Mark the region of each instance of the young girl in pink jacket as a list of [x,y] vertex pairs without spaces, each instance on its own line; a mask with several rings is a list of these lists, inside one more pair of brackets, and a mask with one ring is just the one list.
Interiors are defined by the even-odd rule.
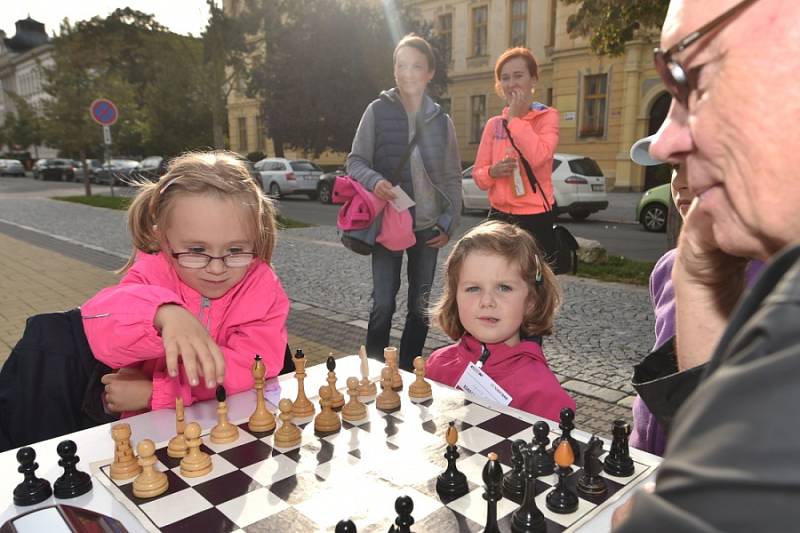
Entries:
[[135,248],[119,285],[103,289],[80,308],[85,332],[95,358],[117,371],[101,378],[105,386],[104,404],[107,411],[122,413],[174,407],[177,396],[187,404],[214,397],[216,385],[223,384],[230,395],[253,387],[251,367],[255,354],[261,354],[270,378],[281,370],[287,339],[286,322],[290,303],[270,263],[276,239],[274,208],[239,157],[227,152],[186,153],[171,162],[167,173],[154,183],[143,183],[129,209],[128,223]]
[[510,406],[553,420],[558,420],[560,410],[564,407],[575,409],[575,402],[562,388],[547,364],[541,345],[541,336],[551,334],[555,313],[561,301],[561,291],[555,276],[542,256],[530,234],[516,226],[501,221],[488,221],[470,230],[455,245],[446,262],[444,292],[432,311],[435,319],[447,335],[459,342],[435,351],[426,361],[426,377],[455,387],[466,372],[474,373],[469,365],[475,365],[511,397]]

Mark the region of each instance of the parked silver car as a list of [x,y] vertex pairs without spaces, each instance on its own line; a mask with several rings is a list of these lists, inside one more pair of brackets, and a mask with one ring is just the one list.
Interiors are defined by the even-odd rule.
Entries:
[[18,160],[8,159],[0,159],[0,176],[12,176],[25,177],[25,170],[23,165]]
[[323,173],[322,169],[312,162],[307,160],[291,160],[283,158],[266,158],[255,163],[254,167],[260,176],[262,187],[271,197],[276,198],[292,194],[304,194],[313,200],[317,198],[317,187],[320,177]]
[[95,171],[95,178],[97,183],[111,184],[112,180],[115,185],[119,184],[126,185],[132,177],[139,165],[139,161],[124,159],[113,159],[108,163],[104,163],[101,168]]
[[[556,153],[554,157],[552,179],[554,187],[555,207],[556,214],[567,213],[575,220],[584,220],[592,213],[608,208],[608,203],[605,178],[599,166],[593,159],[578,155]],[[476,185],[472,177],[472,166],[462,171],[462,189],[463,209],[488,211],[490,207],[487,192]]]

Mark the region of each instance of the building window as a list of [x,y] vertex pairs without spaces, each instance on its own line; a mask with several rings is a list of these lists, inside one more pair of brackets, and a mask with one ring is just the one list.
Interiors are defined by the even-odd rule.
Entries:
[[470,143],[479,143],[481,139],[483,129],[486,122],[486,99],[485,95],[471,96],[471,117],[470,126],[471,130],[470,135]]
[[264,151],[265,146],[265,142],[264,135],[265,126],[262,121],[262,117],[258,114],[256,117],[256,131],[257,145],[255,149],[257,151]]
[[528,0],[511,0],[510,38],[510,47],[526,46],[527,28]]
[[546,89],[546,105],[552,108],[553,104],[553,89],[554,88],[550,87]]
[[583,86],[583,110],[579,137],[603,137],[605,133],[606,101],[607,101],[607,74],[585,76]]
[[438,31],[441,41],[441,45],[442,59],[445,64],[452,62],[452,14],[445,14],[438,17]]
[[549,37],[548,44],[550,46],[554,46],[555,44],[557,24],[557,0],[551,0],[550,5],[550,11],[549,15],[550,19]]
[[451,106],[452,106],[450,98],[440,98],[438,103],[441,107],[443,112],[449,115],[451,112]]
[[239,151],[244,152],[248,151],[247,140],[247,121],[246,117],[239,117],[238,122]]
[[482,6],[472,9],[472,56],[475,57],[488,55],[487,47],[488,25],[488,6]]

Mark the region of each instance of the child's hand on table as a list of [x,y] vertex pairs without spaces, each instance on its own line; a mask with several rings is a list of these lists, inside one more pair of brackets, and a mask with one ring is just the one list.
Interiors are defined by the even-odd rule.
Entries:
[[225,362],[221,351],[202,324],[194,316],[181,306],[172,304],[167,304],[159,307],[154,320],[154,326],[161,334],[165,350],[167,368],[170,375],[174,377],[178,375],[178,358],[182,359],[187,378],[191,386],[196,386],[199,382],[198,376],[204,377],[206,386],[211,389],[224,380]]
[[105,386],[103,399],[106,410],[112,412],[140,411],[150,408],[152,385],[150,378],[139,370],[124,368],[117,372],[104,375],[100,380]]

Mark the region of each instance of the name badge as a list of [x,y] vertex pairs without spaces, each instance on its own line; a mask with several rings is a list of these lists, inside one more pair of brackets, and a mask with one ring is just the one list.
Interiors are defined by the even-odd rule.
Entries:
[[490,377],[476,365],[470,362],[462,375],[457,382],[456,387],[474,396],[507,406],[511,403],[512,397]]

